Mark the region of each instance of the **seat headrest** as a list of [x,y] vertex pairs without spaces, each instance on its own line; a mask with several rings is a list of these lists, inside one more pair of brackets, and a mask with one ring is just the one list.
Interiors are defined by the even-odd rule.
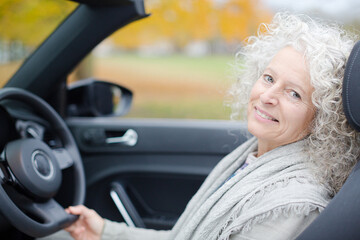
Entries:
[[346,117],[351,126],[358,131],[360,131],[360,40],[354,46],[349,57],[348,61],[346,65],[344,78],[343,83],[343,90],[342,94],[343,100],[343,106]]

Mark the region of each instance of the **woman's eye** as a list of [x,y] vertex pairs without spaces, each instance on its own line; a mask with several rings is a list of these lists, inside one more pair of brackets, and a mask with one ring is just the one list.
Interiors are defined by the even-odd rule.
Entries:
[[297,99],[301,99],[301,97],[297,92],[293,91],[291,91],[290,94],[291,96]]
[[273,78],[269,75],[264,75],[264,79],[266,82],[273,83],[274,82]]

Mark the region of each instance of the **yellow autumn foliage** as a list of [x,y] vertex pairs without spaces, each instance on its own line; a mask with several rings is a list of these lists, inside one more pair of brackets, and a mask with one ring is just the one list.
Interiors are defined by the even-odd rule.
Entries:
[[33,46],[38,44],[48,36],[54,29],[63,20],[65,16],[75,8],[78,5],[74,2],[59,0],[0,0],[0,39],[8,41],[19,41],[28,46]]
[[241,41],[248,36],[255,33],[260,23],[269,22],[272,16],[271,12],[261,7],[260,0],[180,0],[145,0],[145,4],[147,11],[152,15],[143,20],[134,23],[115,33],[112,38],[114,43],[125,48],[135,48],[141,45],[149,45],[158,42],[170,41],[177,47],[182,47],[188,43],[195,40],[222,40],[226,42],[237,42]]
[[[272,14],[261,8],[259,0],[145,0],[146,11],[152,16],[133,23],[118,31],[112,36],[112,40],[115,44],[125,48],[136,48],[139,46],[152,44],[157,42],[168,41],[173,43],[175,47],[183,47],[188,43],[195,40],[222,40],[228,42],[241,41],[247,36],[255,31],[260,22],[268,22]],[[0,0],[0,40],[13,41],[19,40],[24,44],[28,46],[34,46],[38,44],[50,34],[57,25],[61,23],[65,16],[77,6],[77,3],[61,0]]]

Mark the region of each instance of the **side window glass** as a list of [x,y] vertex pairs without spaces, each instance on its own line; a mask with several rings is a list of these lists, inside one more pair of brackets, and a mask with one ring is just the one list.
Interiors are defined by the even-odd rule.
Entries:
[[271,17],[270,13],[262,9],[257,1],[196,1],[192,0],[174,1],[147,0],[145,4],[150,16],[119,30],[100,45],[88,56],[71,77],[70,81],[91,77],[101,80],[116,83],[132,90],[134,94],[132,107],[130,111],[125,117],[145,118],[175,118],[198,119],[229,119],[230,109],[224,105],[225,96],[231,84],[234,80],[232,68],[235,58],[235,54],[244,38],[257,31],[258,23],[270,21]]

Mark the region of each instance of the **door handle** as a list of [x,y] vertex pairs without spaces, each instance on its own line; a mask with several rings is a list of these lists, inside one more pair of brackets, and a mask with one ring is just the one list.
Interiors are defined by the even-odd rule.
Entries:
[[105,141],[108,144],[120,144],[128,146],[135,146],[138,140],[138,134],[132,129],[128,129],[123,136],[118,137],[114,137],[106,138]]

